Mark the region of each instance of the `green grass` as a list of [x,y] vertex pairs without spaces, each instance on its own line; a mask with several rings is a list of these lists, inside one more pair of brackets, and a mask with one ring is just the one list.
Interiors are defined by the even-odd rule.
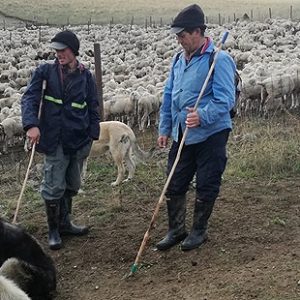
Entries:
[[[134,24],[145,24],[146,17],[149,23],[151,15],[152,20],[159,24],[162,18],[164,24],[169,24],[176,14],[184,7],[192,3],[186,0],[179,1],[163,0],[154,0],[150,2],[139,0],[130,0],[126,1],[116,0],[107,1],[101,0],[90,0],[82,2],[81,0],[71,0],[67,1],[56,0],[48,1],[42,0],[37,3],[35,0],[19,1],[21,0],[0,0],[1,11],[7,15],[38,22],[63,25],[68,23],[73,24],[87,24],[90,18],[94,24],[107,24],[111,21],[118,23],[129,24],[134,16]],[[290,6],[293,5],[293,17],[299,19],[300,15],[299,0],[291,0],[287,1],[275,0],[250,0],[246,2],[239,0],[215,0],[217,1],[204,2],[200,3],[210,23],[218,23],[220,13],[222,22],[228,21],[229,16],[233,20],[234,13],[238,19],[246,13],[256,19],[263,20],[269,16],[269,8],[272,8],[272,17],[280,17],[289,18]]]
[[[292,176],[296,176],[300,174],[300,137],[299,133],[300,127],[300,120],[292,120],[288,123],[283,120],[274,120],[266,121],[259,120],[248,120],[238,121],[232,133],[229,144],[229,157],[226,175],[232,177],[248,179],[254,178],[277,179]],[[237,140],[233,139],[237,136]]]
[[[279,180],[283,178],[300,177],[300,120],[291,118],[287,121],[283,118],[267,120],[255,119],[235,120],[235,125],[230,137],[228,147],[228,162],[224,177],[224,182],[229,182],[255,180],[260,180],[264,182]],[[112,187],[111,183],[116,179],[117,169],[111,160],[103,156],[89,161],[88,168],[88,175],[83,186],[85,193],[79,195],[80,201],[76,202],[75,208],[78,212],[88,210],[91,217],[105,223],[110,221],[120,209],[127,210],[126,205],[122,206],[123,201],[142,201],[146,204],[154,199],[158,201],[166,180],[165,169],[167,158],[167,152],[163,156],[159,155],[155,156],[145,164],[138,165],[134,179],[117,187]],[[10,219],[13,215],[21,185],[13,174],[3,172],[3,178],[7,178],[0,185],[1,215]],[[20,218],[25,215],[29,218],[28,225],[34,229],[35,225],[30,221],[36,218],[43,218],[44,208],[36,183],[34,188],[28,185],[22,201],[22,210]],[[143,134],[137,133],[140,146],[142,141],[147,150],[155,144],[156,137],[151,130]],[[276,216],[272,216],[272,223],[280,223]]]

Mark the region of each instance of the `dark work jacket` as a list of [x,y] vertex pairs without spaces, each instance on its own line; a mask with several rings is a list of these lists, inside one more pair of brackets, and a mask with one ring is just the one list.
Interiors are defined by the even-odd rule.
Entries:
[[[55,152],[59,143],[61,143],[65,153],[70,154],[74,152],[90,142],[99,138],[100,129],[99,126],[99,105],[97,97],[96,86],[94,79],[90,71],[85,68],[82,64],[78,64],[77,70],[67,75],[67,80],[63,81],[63,74],[62,67],[57,60],[53,63],[47,63],[39,66],[34,73],[31,81],[21,100],[22,116],[23,127],[25,131],[33,127],[39,127],[41,134],[39,143],[36,147],[37,151],[47,154],[51,154]],[[47,81],[44,93],[42,93],[43,80]],[[41,113],[40,118],[38,118],[40,104],[42,96]]]

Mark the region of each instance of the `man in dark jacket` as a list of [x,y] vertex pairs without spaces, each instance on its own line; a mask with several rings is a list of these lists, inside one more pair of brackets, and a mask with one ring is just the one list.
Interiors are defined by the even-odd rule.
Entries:
[[31,144],[36,144],[37,151],[44,153],[44,176],[41,186],[41,195],[45,202],[49,231],[49,249],[60,249],[62,244],[60,235],[83,235],[88,232],[88,228],[84,226],[76,226],[69,220],[72,206],[72,197],[77,194],[81,183],[81,172],[84,159],[89,155],[92,141],[99,138],[99,108],[95,81],[92,75],[76,58],[80,44],[76,35],[70,31],[62,31],[55,35],[51,42],[51,47],[55,49],[57,58],[53,63],[47,63],[39,66],[34,73],[31,81],[21,100],[23,127]]

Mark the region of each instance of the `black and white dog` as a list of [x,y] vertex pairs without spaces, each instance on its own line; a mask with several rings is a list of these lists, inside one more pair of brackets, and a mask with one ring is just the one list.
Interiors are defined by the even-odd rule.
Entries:
[[56,270],[53,261],[50,256],[46,254],[34,237],[27,233],[19,226],[11,224],[0,219],[0,300],[49,300],[53,298],[53,293],[56,289]]

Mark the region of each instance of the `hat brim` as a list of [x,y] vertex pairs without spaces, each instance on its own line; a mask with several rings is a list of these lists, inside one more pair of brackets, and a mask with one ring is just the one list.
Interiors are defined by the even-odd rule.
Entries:
[[50,47],[57,50],[62,50],[68,47],[66,44],[59,42],[51,42]]
[[183,32],[185,28],[181,27],[172,27],[170,31],[171,33],[178,34],[182,32],[182,30]]

